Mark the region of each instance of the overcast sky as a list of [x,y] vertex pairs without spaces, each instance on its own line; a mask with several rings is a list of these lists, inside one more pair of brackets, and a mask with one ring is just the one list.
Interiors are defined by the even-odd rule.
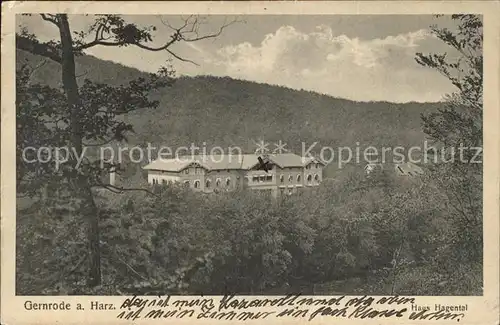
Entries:
[[[449,19],[445,17],[437,18],[427,15],[386,16],[376,15],[269,16],[244,16],[236,17],[214,16],[205,17],[204,24],[200,26],[200,33],[212,33],[227,20],[237,19],[241,21],[228,27],[219,38],[192,43],[178,44],[171,48],[178,55],[196,62],[198,66],[173,59],[173,63],[178,75],[207,75],[226,76],[264,83],[275,84],[297,89],[306,89],[338,97],[362,101],[379,100],[398,102],[416,101],[421,102],[441,100],[444,94],[455,90],[448,80],[435,71],[418,65],[414,59],[416,52],[444,52],[450,49],[430,34],[429,25],[436,24],[453,28]],[[170,57],[164,52],[150,52],[131,47],[119,49],[101,46],[88,49],[87,53],[102,59],[113,61],[145,71],[155,72]],[[125,16],[127,20],[142,26],[156,25],[155,44],[159,45],[168,38],[171,32],[161,21],[167,21],[174,26],[179,26],[181,19],[177,16]],[[55,27],[35,15],[30,17],[18,17],[18,25],[24,26],[42,40],[57,39],[58,33]],[[70,16],[70,24],[73,30],[87,29],[93,17]]]

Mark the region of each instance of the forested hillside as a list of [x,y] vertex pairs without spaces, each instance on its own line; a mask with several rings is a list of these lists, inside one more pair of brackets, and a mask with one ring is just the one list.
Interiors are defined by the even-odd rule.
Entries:
[[[176,147],[206,142],[208,146],[239,146],[246,150],[255,150],[252,139],[262,138],[269,141],[285,141],[289,149],[300,151],[302,142],[309,144],[318,141],[320,145],[333,146],[355,146],[358,141],[361,146],[400,146],[421,145],[424,137],[420,124],[420,113],[433,111],[442,104],[436,103],[421,104],[417,103],[398,104],[383,102],[357,102],[336,98],[307,91],[298,91],[282,87],[239,80],[209,76],[177,78],[172,86],[150,94],[161,102],[156,110],[139,110],[125,117],[134,125],[135,134],[129,138],[130,144],[143,144],[149,142],[153,144]],[[77,61],[77,73],[79,83],[87,79],[95,82],[117,85],[142,77],[147,77],[146,73],[108,61],[104,61],[91,56],[78,56]],[[18,67],[24,63],[37,68],[31,80],[55,87],[59,86],[60,66],[49,60],[42,64],[43,58],[18,49]]]

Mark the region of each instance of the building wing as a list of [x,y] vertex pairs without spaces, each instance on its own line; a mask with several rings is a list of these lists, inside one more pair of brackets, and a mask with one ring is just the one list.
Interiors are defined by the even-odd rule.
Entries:
[[[178,172],[184,169],[193,163],[197,163],[202,167],[208,170],[232,170],[236,169],[245,170],[249,170],[259,164],[258,155],[256,154],[243,154],[239,155],[204,155],[184,156],[172,159],[158,159],[145,166],[144,169],[149,170],[157,170]],[[271,154],[267,156],[269,160],[280,168],[303,167],[312,161],[321,163],[323,163],[315,158],[307,158],[307,160],[302,157],[292,153],[286,153],[282,154]]]
[[143,169],[148,170],[174,171],[175,172],[181,171],[183,169],[193,162],[192,160],[174,159],[158,159],[143,167]]

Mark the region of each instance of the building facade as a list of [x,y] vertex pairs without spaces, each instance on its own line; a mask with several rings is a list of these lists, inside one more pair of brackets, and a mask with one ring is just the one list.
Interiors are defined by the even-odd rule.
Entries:
[[267,170],[263,170],[262,165],[257,154],[208,156],[188,156],[171,159],[163,159],[155,160],[143,168],[148,171],[148,182],[153,185],[157,184],[182,183],[196,191],[207,193],[223,191],[232,191],[239,188],[248,188],[254,190],[268,191],[274,196],[281,194],[291,194],[302,188],[317,186],[321,183],[323,177],[322,172],[325,164],[318,159],[301,157],[291,153],[273,154],[265,157]]

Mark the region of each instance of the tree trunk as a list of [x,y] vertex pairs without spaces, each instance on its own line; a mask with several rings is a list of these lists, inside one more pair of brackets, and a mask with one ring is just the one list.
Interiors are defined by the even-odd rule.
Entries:
[[[66,14],[58,14],[58,21],[62,51],[61,55],[62,75],[62,80],[65,93],[67,97],[70,114],[71,142],[76,154],[81,155],[82,151],[82,132],[80,122],[80,112],[81,108],[76,77],[76,73],[75,58],[73,50],[73,43],[70,29],[68,19]],[[89,273],[88,286],[94,286],[99,285],[101,281],[99,233],[99,218],[98,213],[87,177],[81,174],[75,168],[74,175],[75,192],[81,202],[80,212],[88,223],[88,227],[87,231],[89,244]]]

